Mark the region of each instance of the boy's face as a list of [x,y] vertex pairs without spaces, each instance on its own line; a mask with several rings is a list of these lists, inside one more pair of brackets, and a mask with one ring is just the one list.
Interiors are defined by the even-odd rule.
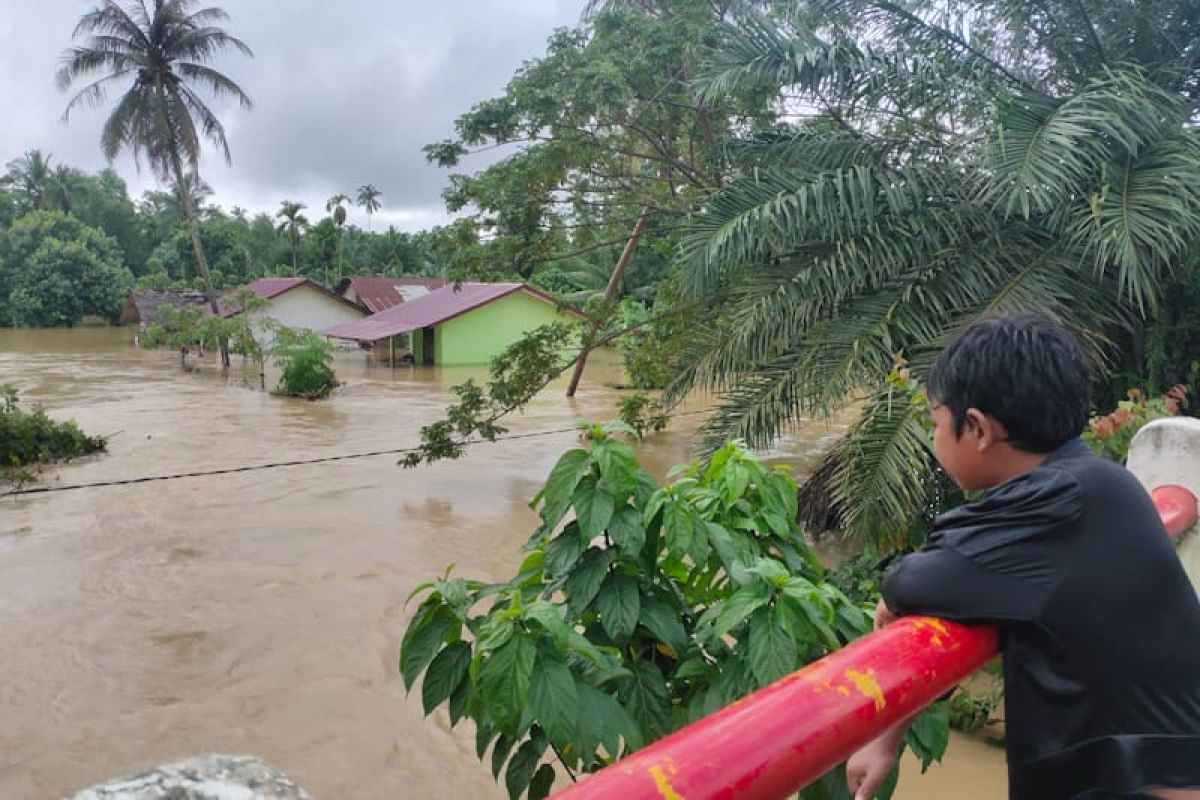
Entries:
[[934,426],[933,452],[940,464],[964,491],[973,491],[987,488],[991,485],[986,455],[990,442],[975,417],[979,412],[974,409],[969,410],[961,432],[956,434],[953,412],[947,406],[935,402],[931,409]]

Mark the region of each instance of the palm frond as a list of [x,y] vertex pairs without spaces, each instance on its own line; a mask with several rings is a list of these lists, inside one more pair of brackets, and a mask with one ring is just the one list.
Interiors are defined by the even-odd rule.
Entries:
[[236,100],[243,109],[250,110],[253,106],[251,99],[234,81],[222,73],[203,65],[187,62],[181,62],[176,65],[177,72],[185,78],[193,82],[207,87],[212,94],[217,97],[231,97]]

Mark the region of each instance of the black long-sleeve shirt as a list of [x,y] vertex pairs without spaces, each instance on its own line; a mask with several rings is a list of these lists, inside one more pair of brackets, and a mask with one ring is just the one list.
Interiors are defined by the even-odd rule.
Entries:
[[930,615],[966,623],[987,623],[1001,629],[1004,660],[1010,798],[1017,800],[1067,800],[1095,790],[1132,794],[1149,786],[1200,787],[1200,604],[1148,495],[1132,475],[1117,464],[1095,457],[1083,442],[1074,439],[1031,473],[990,490],[981,501],[955,509],[940,517],[925,547],[901,561],[884,580],[883,597],[893,613]]

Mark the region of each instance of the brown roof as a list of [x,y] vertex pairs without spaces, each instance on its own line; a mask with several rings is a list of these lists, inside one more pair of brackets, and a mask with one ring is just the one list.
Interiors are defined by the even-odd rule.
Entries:
[[[553,305],[559,305],[553,297],[520,283],[463,283],[458,285],[449,285],[358,321],[337,325],[322,332],[327,336],[360,341],[376,341],[407,332],[444,323],[476,308],[517,292],[523,292]],[[562,310],[583,320],[588,318],[577,309],[567,307]]]
[[167,307],[180,308],[194,306],[207,308],[207,299],[204,292],[176,290],[138,290],[130,293],[119,320],[123,324],[139,323],[149,325],[163,324],[162,308]]
[[[272,299],[301,286],[307,286],[361,312],[360,307],[345,298],[310,279],[305,277],[267,277],[258,279],[249,284],[248,288],[260,297],[267,300]],[[239,307],[232,308],[222,307],[222,317],[230,317],[235,316],[243,310]]]
[[403,287],[422,287],[430,292],[445,286],[447,282],[443,279],[408,276],[352,276],[343,279],[337,286],[337,292],[345,297],[351,287],[357,296],[357,303],[373,314],[403,303],[407,299],[415,299]]

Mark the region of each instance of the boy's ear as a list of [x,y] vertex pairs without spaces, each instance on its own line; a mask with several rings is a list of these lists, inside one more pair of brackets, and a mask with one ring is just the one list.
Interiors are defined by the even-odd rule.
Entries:
[[976,438],[976,446],[978,451],[983,451],[1008,439],[1008,433],[1006,427],[993,416],[985,413],[975,408],[969,408],[965,414],[965,429],[973,432]]

